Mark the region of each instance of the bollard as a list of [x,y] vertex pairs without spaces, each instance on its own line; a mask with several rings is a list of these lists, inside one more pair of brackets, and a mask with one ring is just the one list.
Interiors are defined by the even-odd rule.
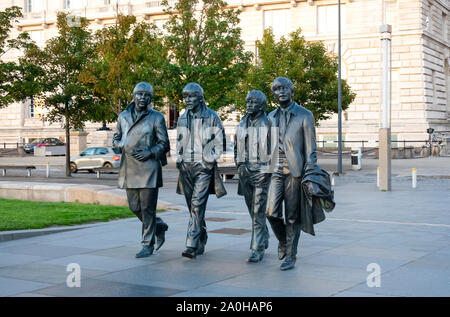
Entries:
[[335,186],[335,173],[332,173],[331,178],[331,186]]
[[412,170],[412,188],[416,188],[417,184],[417,175],[416,170],[414,167]]
[[50,170],[49,162],[47,162],[46,165],[46,177],[49,178]]
[[380,177],[379,176],[380,172],[380,168],[378,166],[377,171],[377,187],[380,187],[380,182],[379,184]]

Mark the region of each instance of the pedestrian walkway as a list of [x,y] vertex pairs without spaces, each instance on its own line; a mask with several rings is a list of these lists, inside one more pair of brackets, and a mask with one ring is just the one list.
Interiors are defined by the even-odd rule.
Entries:
[[[0,243],[0,296],[171,296],[180,297],[210,296],[219,297],[262,296],[450,296],[450,183],[449,179],[427,178],[421,179],[416,189],[412,188],[408,177],[393,177],[393,192],[382,192],[377,189],[375,180],[367,176],[355,176],[350,172],[336,179],[335,194],[337,206],[324,222],[316,225],[316,237],[301,233],[296,269],[283,272],[279,270],[280,262],[277,258],[277,243],[271,231],[269,247],[262,262],[254,264],[248,263],[251,223],[242,198],[235,194],[237,187],[236,183],[225,183],[229,195],[220,199],[210,196],[206,215],[209,237],[205,254],[192,261],[181,256],[184,247],[188,218],[183,197],[175,194],[175,183],[167,183],[160,191],[160,204],[169,203],[179,209],[159,214],[169,225],[164,246],[150,258],[138,259],[134,257],[139,250],[140,222],[134,218],[92,225],[82,229]],[[81,287],[68,288],[66,281],[69,274],[67,268],[73,262],[81,267]],[[381,273],[379,281],[375,276],[378,268]]]

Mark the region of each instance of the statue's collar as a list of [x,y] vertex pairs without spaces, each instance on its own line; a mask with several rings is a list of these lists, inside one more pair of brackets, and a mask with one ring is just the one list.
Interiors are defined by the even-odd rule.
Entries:
[[[200,117],[205,118],[207,118],[209,116],[208,112],[208,108],[204,105],[202,105],[202,108],[200,113]],[[183,114],[183,116],[187,117],[191,112],[192,114],[192,111],[190,110],[186,110]]]

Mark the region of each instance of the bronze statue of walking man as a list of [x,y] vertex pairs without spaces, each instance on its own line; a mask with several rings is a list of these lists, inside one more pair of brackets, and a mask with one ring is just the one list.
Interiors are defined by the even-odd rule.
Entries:
[[239,177],[238,194],[244,196],[247,207],[252,220],[252,236],[250,246],[252,252],[247,262],[260,262],[263,258],[265,250],[268,246],[269,233],[266,223],[266,212],[267,194],[268,186],[271,174],[269,170],[270,150],[270,123],[265,111],[267,104],[267,99],[263,92],[256,90],[252,90],[246,96],[247,113],[237,127],[235,137],[235,162],[238,169]]
[[[302,197],[302,179],[305,173],[316,168],[317,158],[316,159],[315,123],[313,115],[310,111],[293,101],[294,86],[290,79],[282,77],[277,77],[272,84],[272,93],[280,106],[269,114],[269,119],[273,127],[278,127],[278,145],[275,150],[275,156],[278,163],[271,177],[268,192],[267,216],[274,233],[279,242],[278,251],[279,260],[284,260],[280,266],[280,270],[288,270],[294,268],[301,228],[301,209],[303,205]],[[282,208],[284,201],[284,218]]]
[[147,257],[153,254],[156,236],[158,250],[165,241],[165,232],[168,227],[160,218],[156,217],[156,213],[158,194],[158,188],[162,186],[162,166],[167,165],[166,154],[169,150],[169,141],[164,116],[152,108],[153,90],[152,86],[146,82],[139,82],[133,90],[133,101],[119,116],[113,139],[113,147],[122,152],[119,173],[119,187],[126,189],[127,196],[130,210],[142,221],[142,250],[136,254],[137,258]]
[[218,198],[227,194],[218,171],[216,162],[220,157],[225,146],[225,135],[221,120],[217,113],[207,107],[205,102],[203,88],[196,83],[188,83],[183,90],[183,96],[186,106],[186,111],[179,117],[177,127],[177,152],[178,156],[176,165],[179,170],[179,176],[177,190],[177,194],[184,194],[190,214],[186,240],[186,248],[182,253],[183,257],[193,258],[204,253],[207,237],[205,213],[208,195],[215,193]]

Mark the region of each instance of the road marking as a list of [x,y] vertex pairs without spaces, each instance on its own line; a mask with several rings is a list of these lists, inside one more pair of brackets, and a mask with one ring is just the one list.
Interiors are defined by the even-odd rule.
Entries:
[[[389,221],[377,220],[369,220],[371,219],[366,220],[347,218],[341,218],[327,217],[327,219],[335,221],[357,222],[364,223],[379,223],[388,224],[405,225],[424,226],[437,227],[441,227],[450,228],[450,224],[438,224],[426,223],[404,222]],[[232,214],[238,214],[242,215],[246,213],[242,212],[220,211],[212,210],[208,210],[205,212],[210,213]]]
[[437,224],[425,223],[405,222],[388,221],[374,220],[367,220],[353,219],[339,218],[327,217],[327,219],[337,221],[357,222],[368,223],[377,223],[392,224],[405,225],[426,226],[439,227],[443,227],[450,228],[450,224]]

